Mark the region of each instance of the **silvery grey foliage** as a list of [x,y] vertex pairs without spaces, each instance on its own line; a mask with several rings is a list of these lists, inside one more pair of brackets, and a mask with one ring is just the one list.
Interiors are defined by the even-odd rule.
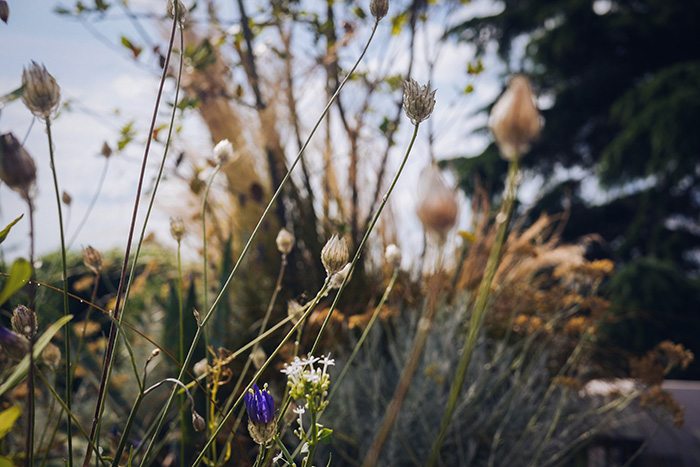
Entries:
[[[594,416],[591,411],[609,400],[594,400],[581,397],[577,391],[555,385],[545,405],[541,403],[554,375],[548,371],[548,340],[534,334],[509,343],[481,336],[474,353],[467,379],[449,433],[441,451],[442,463],[447,466],[527,465],[536,460],[536,465],[556,465],[576,454],[601,423],[611,421],[610,410]],[[375,326],[328,407],[321,422],[334,427],[333,466],[352,465],[347,459],[361,460],[372,442],[413,344],[418,313],[414,310],[402,309],[396,321]],[[424,465],[438,429],[457,364],[466,326],[465,297],[463,303],[442,307],[435,320],[423,357],[396,425],[382,452],[380,466]],[[538,409],[540,414],[527,432],[526,427]],[[344,363],[340,356],[336,370],[342,370]],[[558,411],[558,422],[547,436]]]

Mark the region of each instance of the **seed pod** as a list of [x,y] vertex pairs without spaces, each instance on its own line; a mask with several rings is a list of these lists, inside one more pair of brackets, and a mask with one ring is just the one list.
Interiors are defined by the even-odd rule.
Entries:
[[9,15],[9,6],[6,0],[0,0],[0,20],[1,20],[6,24],[8,23]]
[[321,254],[321,259],[324,266],[329,277],[341,270],[349,260],[349,253],[347,244],[344,238],[340,238],[336,235],[333,235],[327,242],[323,248]]
[[370,0],[370,11],[373,17],[378,21],[382,19],[387,13],[389,4],[388,0]]
[[290,253],[294,245],[294,238],[290,232],[283,228],[282,228],[277,235],[276,240],[277,247],[280,252],[285,255]]
[[13,315],[11,319],[11,323],[14,331],[18,334],[28,338],[29,339],[33,339],[36,334],[38,327],[37,318],[35,312],[29,308],[23,305],[18,305],[13,311]]
[[385,252],[385,260],[395,268],[399,268],[401,264],[402,256],[401,251],[395,244],[391,244],[386,247]]
[[184,223],[181,217],[170,218],[170,229],[171,235],[179,244],[184,236],[185,232],[185,228]]
[[539,135],[543,125],[541,116],[535,104],[534,97],[528,78],[522,75],[515,75],[511,79],[507,89],[494,106],[489,117],[488,125],[504,159],[511,160],[517,159],[529,150],[531,144]]
[[436,90],[430,91],[430,82],[426,85],[421,87],[415,80],[411,79],[404,82],[403,105],[406,114],[414,125],[416,125],[425,120],[430,116],[434,108],[436,102],[435,97]]
[[418,201],[416,209],[417,214],[427,232],[435,233],[441,241],[444,241],[449,231],[455,224],[458,212],[458,202],[455,193],[447,187],[442,179],[436,166],[433,163],[422,171],[419,182],[418,191]]
[[31,190],[36,180],[36,166],[33,159],[21,144],[17,138],[11,133],[0,135],[0,179],[9,187],[22,195],[25,199],[29,199]]
[[227,139],[219,141],[214,148],[214,154],[218,161],[218,162],[222,164],[229,160],[233,159],[234,153],[232,143]]
[[103,267],[104,261],[104,255],[99,251],[91,246],[88,246],[82,253],[84,263],[86,267],[96,274],[100,273]]
[[48,73],[45,66],[32,61],[28,68],[23,69],[22,82],[24,89],[22,96],[22,100],[29,110],[36,116],[45,119],[49,119],[58,107],[60,100],[60,89],[56,81],[52,75]]

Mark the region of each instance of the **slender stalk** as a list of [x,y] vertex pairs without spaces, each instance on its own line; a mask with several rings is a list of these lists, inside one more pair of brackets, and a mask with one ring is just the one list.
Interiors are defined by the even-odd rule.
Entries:
[[[179,347],[178,358],[181,363],[184,359],[184,325],[183,304],[182,281],[181,254],[181,242],[178,238],[177,243],[177,284],[178,306],[179,328]],[[181,431],[182,435],[180,441],[180,466],[185,467],[185,441],[184,436],[187,420],[187,416],[185,406],[185,395],[182,394],[179,401],[180,406]]]
[[[276,191],[271,198],[252,232],[239,257],[219,293],[207,312],[197,330],[187,356],[177,379],[182,379],[194,353],[194,349],[201,337],[202,329],[211,318],[219,303],[237,272],[267,216],[290,177],[292,172],[301,159],[313,136],[328,112],[333,103],[365,55],[374,36],[379,22],[375,22],[370,36],[361,54],[325,107],[291,165]],[[166,404],[164,412],[159,421],[155,431],[156,436],[162,427],[168,410],[171,405],[175,390]],[[144,455],[145,462],[153,447],[154,436]],[[213,440],[211,438],[195,463],[201,462],[203,454]],[[221,429],[221,424],[217,430]]]
[[[64,305],[64,316],[69,315],[68,285],[67,278],[66,248],[61,202],[61,195],[58,184],[57,174],[55,166],[53,145],[50,119],[46,119],[46,126],[48,138],[51,170],[52,170],[59,220],[59,225],[61,244],[62,272]],[[71,349],[69,324],[66,324],[64,331],[66,371],[66,380],[65,401],[68,413],[71,411],[72,383],[71,358]],[[73,451],[72,446],[72,427],[70,415],[68,415],[66,432],[68,453],[68,466],[72,467],[73,463],[72,455]]]
[[[125,286],[127,270],[138,210],[148,157],[159,106],[168,70],[169,62],[178,23],[176,13],[173,23],[168,48],[155,104],[150,128],[142,163],[134,206],[120,279],[113,313],[116,320],[121,321],[121,306],[122,294]],[[94,441],[104,405],[105,393],[112,365],[117,335],[117,328],[112,321],[107,348],[104,359],[103,369],[89,440]],[[85,457],[83,467],[87,467],[91,456],[91,450],[87,449]]]
[[101,192],[107,173],[109,165],[109,158],[107,157],[104,164],[102,172],[99,179],[97,189],[91,200],[89,205],[83,217],[77,227],[68,243],[68,249],[72,246],[82,229],[86,223],[94,207]]
[[471,317],[469,327],[455,377],[451,387],[440,428],[431,450],[427,465],[432,467],[437,464],[441,447],[447,434],[472,356],[484,318],[486,306],[490,295],[490,290],[501,256],[507,232],[513,213],[516,194],[518,170],[519,163],[517,158],[510,162],[509,167],[507,186],[502,206],[496,220],[499,224],[494,242],[488,260]]
[[28,192],[25,199],[28,205],[29,217],[29,231],[30,243],[29,260],[32,270],[31,278],[29,286],[29,307],[36,312],[35,305],[36,283],[35,284],[36,274],[34,269],[35,257],[35,235],[34,212],[34,207],[33,202]]
[[35,363],[33,355],[34,353],[34,336],[29,336],[29,366],[27,380],[28,393],[27,394],[27,418],[28,420],[26,438],[25,465],[28,467],[33,467],[34,463],[34,437],[35,415],[35,384],[34,369]]
[[437,308],[438,296],[440,289],[443,244],[440,249],[437,272],[433,277],[432,284],[429,291],[428,299],[418,323],[416,334],[409,358],[401,374],[400,378],[379,429],[373,441],[363,462],[363,467],[372,467],[378,464],[379,456],[384,444],[388,438],[398,417],[421,359],[423,352]]
[[418,130],[420,124],[416,124],[409,144],[401,164],[379,206],[371,222],[368,227],[362,240],[354,256],[348,273],[345,277],[342,283],[327,315],[321,327],[310,352],[313,355],[319,343],[323,333],[328,323],[340,297],[346,286],[347,282],[351,275],[359,258],[363,251],[368,238],[375,226],[402,172],[410,154],[417,136]]

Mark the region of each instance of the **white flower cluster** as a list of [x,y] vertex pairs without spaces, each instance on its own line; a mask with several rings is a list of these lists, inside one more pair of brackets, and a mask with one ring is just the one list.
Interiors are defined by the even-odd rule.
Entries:
[[319,412],[323,410],[327,404],[325,400],[330,383],[330,376],[327,372],[327,368],[335,364],[335,361],[327,356],[316,357],[311,356],[301,359],[297,356],[292,363],[286,365],[282,372],[287,375],[288,380],[287,384],[290,389],[290,395],[294,400],[305,400],[304,408],[315,412]]

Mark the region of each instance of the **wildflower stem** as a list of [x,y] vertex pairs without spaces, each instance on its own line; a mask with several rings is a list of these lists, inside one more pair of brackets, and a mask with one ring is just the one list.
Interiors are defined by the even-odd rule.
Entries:
[[[290,177],[292,172],[301,159],[313,136],[335,101],[346,83],[352,75],[366,53],[377,29],[378,22],[375,22],[369,38],[359,57],[326,105],[296,157],[292,163],[277,189],[271,198],[242,250],[240,255],[216,298],[203,318],[191,344],[190,349],[177,378],[182,379],[194,353],[195,347],[199,341],[203,328],[207,324],[236,274],[267,216]],[[146,462],[153,447],[153,441],[162,427],[168,410],[171,405],[175,391],[173,391],[165,406],[163,414],[159,420],[154,436],[144,454],[144,462]],[[213,441],[214,437],[210,437],[206,446],[195,461],[195,465],[202,461],[203,455]],[[243,399],[241,395],[235,406]],[[293,329],[297,330],[298,322]],[[229,411],[226,418],[231,415]],[[221,429],[221,423],[217,431]],[[262,368],[267,367],[267,363]],[[259,375],[260,371],[255,375]]]
[[465,339],[464,345],[454,380],[452,384],[438,434],[432,447],[427,466],[432,467],[438,463],[439,453],[447,433],[467,372],[483,321],[492,283],[500,260],[507,232],[512,216],[515,202],[519,161],[517,157],[510,161],[508,174],[506,191],[501,209],[496,219],[499,224],[494,242],[489,256],[484,275],[481,282]]
[[415,124],[413,134],[401,164],[379,206],[371,222],[368,227],[362,240],[353,258],[350,268],[343,281],[339,289],[328,313],[320,329],[310,352],[309,353],[313,355],[320,341],[322,335],[328,323],[340,297],[345,288],[359,258],[363,251],[368,238],[375,226],[402,172],[410,154],[417,136],[419,124]]
[[29,232],[30,242],[29,261],[32,269],[31,278],[29,286],[29,307],[35,311],[38,311],[35,309],[36,279],[36,274],[34,269],[35,257],[35,239],[34,216],[34,206],[31,198],[27,193],[26,200],[28,205],[29,217]]
[[[62,271],[64,306],[64,316],[69,315],[68,284],[67,277],[66,248],[61,202],[61,195],[58,184],[57,174],[55,166],[54,153],[50,119],[46,118],[46,126],[48,139],[50,159],[50,165],[53,177],[59,220],[59,225],[61,244]],[[64,333],[65,337],[66,387],[65,394],[67,411],[71,412],[72,383],[70,329],[67,322]],[[68,453],[67,464],[70,467],[73,465],[72,452],[72,427],[70,415],[68,414],[66,432]]]
[[[116,298],[113,314],[116,321],[121,322],[121,308],[122,294],[126,285],[126,276],[130,253],[135,227],[147,162],[161,98],[168,71],[170,58],[173,47],[178,22],[175,14],[167,52],[165,56],[165,61],[154,108],[152,119],[144,152],[133,211]],[[108,343],[104,358],[103,367],[95,410],[89,438],[91,442],[95,441],[104,404],[105,393],[112,365],[117,336],[117,327],[113,320],[110,330]],[[87,449],[82,467],[88,467],[92,451]],[[68,332],[66,332],[66,341],[68,341]],[[66,359],[70,359],[69,354]]]
[[27,380],[27,386],[28,390],[27,395],[27,415],[28,421],[27,426],[26,441],[25,464],[28,467],[32,467],[34,464],[34,436],[35,414],[35,386],[34,367],[35,363],[33,354],[34,352],[34,336],[29,336],[29,366]]
[[[184,359],[185,354],[184,345],[184,325],[183,304],[182,281],[181,254],[181,241],[177,240],[177,286],[178,306],[179,328],[179,347],[178,358],[181,363]],[[185,395],[182,394],[179,401],[180,406],[181,431],[183,434],[180,441],[180,466],[185,467],[185,440],[184,434],[186,430],[187,416],[185,405]]]

